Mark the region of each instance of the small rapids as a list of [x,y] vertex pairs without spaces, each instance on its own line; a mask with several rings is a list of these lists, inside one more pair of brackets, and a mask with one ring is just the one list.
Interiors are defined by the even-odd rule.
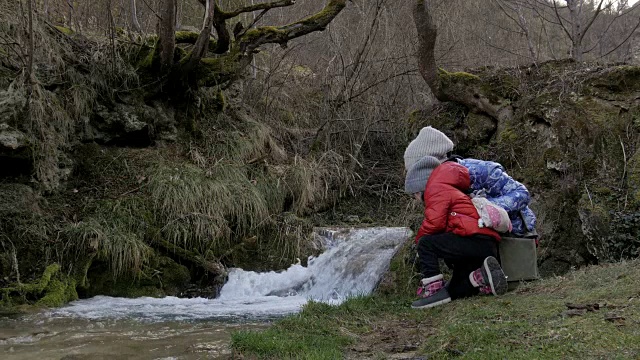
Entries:
[[52,316],[76,317],[94,319],[108,318],[113,319],[131,318],[154,321],[223,319],[268,318],[296,312],[310,300],[339,304],[350,296],[370,294],[388,267],[392,257],[409,235],[407,228],[365,228],[360,229],[324,231],[327,250],[317,257],[309,259],[307,268],[296,263],[284,271],[259,273],[237,269],[230,269],[228,282],[224,286],[219,297],[215,299],[194,298],[186,299],[173,297],[124,299],[100,296],[89,299],[72,302],[69,306],[52,311]]
[[232,331],[267,327],[268,320],[297,312],[310,300],[339,304],[352,296],[370,294],[388,267],[391,259],[410,234],[407,228],[362,228],[358,229],[323,229],[318,232],[325,242],[326,250],[316,258],[310,258],[306,267],[296,264],[283,271],[259,273],[235,269],[230,270],[228,281],[217,299],[192,298],[184,299],[175,297],[126,299],[101,296],[75,301],[65,307],[44,312],[15,318],[0,318],[0,358],[5,359],[137,359],[215,359],[228,358],[230,335]]

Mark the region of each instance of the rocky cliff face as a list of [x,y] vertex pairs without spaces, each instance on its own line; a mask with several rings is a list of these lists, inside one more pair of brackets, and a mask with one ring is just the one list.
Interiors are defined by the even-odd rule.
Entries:
[[543,274],[561,273],[572,267],[596,261],[610,261],[639,256],[640,214],[639,149],[640,139],[640,67],[623,65],[618,66],[580,65],[567,60],[505,70],[488,68],[472,71],[480,80],[480,87],[496,102],[504,102],[512,107],[513,115],[507,121],[497,121],[481,113],[469,113],[462,105],[444,104],[433,114],[414,113],[409,121],[416,128],[429,124],[442,129],[453,138],[461,155],[501,162],[512,176],[527,185],[532,195],[532,207],[539,216],[538,230],[541,234],[540,263]]
[[[336,151],[316,153],[310,145],[302,151],[286,144],[306,144],[315,132],[311,125],[290,130],[295,108],[288,113],[286,122],[273,115],[263,118],[246,105],[227,100],[218,88],[203,88],[181,102],[147,96],[135,87],[114,93],[103,73],[61,55],[54,68],[40,68],[38,90],[32,99],[33,110],[25,116],[25,89],[16,87],[17,82],[1,78],[0,117],[0,284],[3,302],[33,302],[56,290],[61,302],[79,295],[111,294],[124,296],[174,294],[197,295],[197,288],[211,296],[224,280],[224,265],[260,270],[282,268],[319,250],[308,236],[312,225],[304,216],[328,208],[354,184],[353,162]],[[540,258],[543,274],[558,273],[586,263],[638,256],[640,229],[640,68],[627,66],[579,66],[570,62],[555,62],[513,69],[479,69],[471,74],[447,73],[448,83],[459,87],[471,80],[489,101],[511,110],[511,115],[499,121],[456,104],[441,105],[434,111],[412,113],[407,133],[430,124],[444,131],[455,140],[460,155],[502,162],[510,174],[527,185],[532,192],[532,207],[539,216],[538,230],[542,235]],[[392,177],[361,176],[369,186],[401,188],[401,155],[390,150],[383,162],[374,150],[362,155],[376,169],[393,173]],[[368,210],[382,218],[377,193],[369,198],[349,199],[345,206],[352,214]],[[405,209],[405,199],[397,195],[399,206],[388,212]],[[364,145],[370,149],[378,148],[370,137]],[[59,270],[46,272],[53,262],[60,264]],[[404,149],[396,139],[393,148]],[[135,72],[121,77],[135,78]]]

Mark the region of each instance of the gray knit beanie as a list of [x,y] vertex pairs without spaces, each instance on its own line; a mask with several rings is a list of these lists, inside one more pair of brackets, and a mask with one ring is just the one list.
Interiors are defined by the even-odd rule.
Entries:
[[418,135],[407,147],[404,154],[405,168],[407,171],[419,160],[426,156],[431,156],[437,158],[442,164],[447,158],[447,154],[453,150],[454,144],[444,133],[430,126],[421,129]]
[[428,179],[435,168],[441,164],[440,160],[432,156],[425,156],[413,164],[406,174],[405,183],[405,193],[411,194],[424,191]]

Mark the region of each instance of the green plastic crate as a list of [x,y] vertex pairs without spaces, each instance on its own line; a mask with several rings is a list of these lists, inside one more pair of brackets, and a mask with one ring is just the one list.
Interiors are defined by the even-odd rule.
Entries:
[[524,238],[502,237],[499,247],[499,254],[502,267],[509,282],[514,282],[528,280],[535,280],[540,278],[537,263],[537,249],[535,239]]

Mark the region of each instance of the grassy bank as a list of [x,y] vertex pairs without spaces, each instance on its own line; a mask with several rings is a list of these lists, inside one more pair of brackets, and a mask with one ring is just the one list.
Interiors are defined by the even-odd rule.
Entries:
[[571,272],[565,275],[523,285],[502,297],[479,297],[453,302],[445,306],[427,310],[413,310],[409,306],[412,297],[382,296],[355,298],[337,307],[316,303],[308,304],[301,313],[284,319],[265,331],[238,332],[233,335],[233,350],[245,358],[292,359],[412,359],[416,358],[443,359],[458,357],[473,359],[557,359],[561,358],[608,359],[637,359],[640,354],[640,262],[636,261],[594,266]]

